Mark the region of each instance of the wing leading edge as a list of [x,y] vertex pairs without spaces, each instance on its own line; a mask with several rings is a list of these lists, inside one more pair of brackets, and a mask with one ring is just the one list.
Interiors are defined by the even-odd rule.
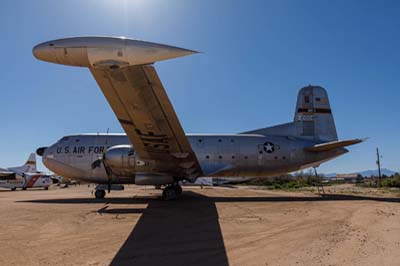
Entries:
[[142,65],[138,66],[128,66],[116,69],[101,69],[89,68],[135,149],[141,159],[156,161],[160,165],[164,165],[164,170],[178,177],[192,179],[202,175],[203,174],[197,159],[186,136],[163,86],[153,66],[151,65]]

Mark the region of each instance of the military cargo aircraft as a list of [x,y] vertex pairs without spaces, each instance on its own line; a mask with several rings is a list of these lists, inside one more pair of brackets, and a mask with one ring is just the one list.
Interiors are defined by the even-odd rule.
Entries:
[[38,172],[36,168],[36,157],[35,153],[32,153],[24,165],[16,167],[4,168],[6,169],[0,168],[0,187],[10,189],[14,191],[18,188],[25,190],[28,188],[43,188],[47,190],[49,186],[53,183],[50,175],[48,175]]
[[320,86],[306,86],[299,91],[293,122],[249,131],[237,134],[185,134],[171,103],[153,65],[155,62],[197,53],[195,51],[154,43],[123,38],[107,37],[73,37],[45,42],[33,47],[33,54],[38,59],[52,63],[89,68],[115,114],[126,134],[82,134],[65,136],[51,146],[39,148],[36,153],[41,156],[45,165],[57,174],[69,178],[98,183],[95,194],[96,198],[103,198],[106,190],[117,188],[117,184],[128,184],[164,186],[163,195],[164,199],[176,199],[183,191],[178,181],[185,180],[193,182],[199,177],[262,177],[280,174],[317,166],[349,151],[343,147],[363,142],[363,139],[338,140],[336,130],[327,92]]

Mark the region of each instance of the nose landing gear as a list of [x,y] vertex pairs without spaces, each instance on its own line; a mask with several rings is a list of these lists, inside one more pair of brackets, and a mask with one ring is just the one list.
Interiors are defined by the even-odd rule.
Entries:
[[[108,185],[100,184],[98,185],[97,185],[95,189],[95,193],[94,194],[96,199],[102,199],[104,198],[106,194],[106,190],[108,189]],[[116,184],[113,184],[110,186],[110,190],[124,190],[124,186]]]
[[175,200],[180,196],[182,192],[182,187],[177,183],[173,183],[175,184],[168,185],[168,186],[164,188],[162,195],[163,199],[166,200]]
[[96,190],[95,193],[95,197],[96,199],[100,199],[104,198],[106,193],[105,190]]

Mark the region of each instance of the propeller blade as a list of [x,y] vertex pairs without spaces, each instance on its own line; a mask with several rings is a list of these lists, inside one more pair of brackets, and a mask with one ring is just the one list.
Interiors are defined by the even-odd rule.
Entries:
[[103,162],[103,159],[99,159],[95,160],[94,162],[92,162],[91,166],[92,170],[96,168],[100,167]]

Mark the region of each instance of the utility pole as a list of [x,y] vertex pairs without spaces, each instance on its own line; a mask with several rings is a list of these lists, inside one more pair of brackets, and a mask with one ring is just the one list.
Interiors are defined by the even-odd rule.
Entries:
[[381,172],[380,157],[379,150],[377,146],[376,150],[377,156],[377,161],[376,161],[378,168],[378,175],[379,173],[378,179],[379,177],[378,182],[378,187],[381,187]]

